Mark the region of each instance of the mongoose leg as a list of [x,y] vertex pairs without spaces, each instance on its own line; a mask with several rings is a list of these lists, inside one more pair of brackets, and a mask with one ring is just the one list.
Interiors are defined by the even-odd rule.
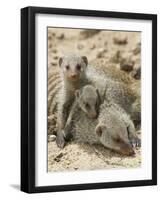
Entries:
[[132,147],[140,147],[141,145],[141,141],[139,137],[138,137],[134,128],[132,125],[129,125],[127,128],[129,139],[131,143]]
[[64,132],[63,130],[57,132],[56,142],[58,147],[60,148],[64,148],[65,144],[66,144]]
[[67,136],[66,138],[66,133],[64,129],[65,127],[65,123],[67,119],[68,113],[68,102],[64,103],[61,107],[61,109],[59,113],[58,120],[58,131],[56,139],[56,144],[57,142],[58,147],[63,148],[65,146],[66,140]]
[[60,148],[64,148],[64,146],[65,146],[67,141],[69,141],[72,137],[72,135],[70,131],[71,131],[71,127],[69,126],[70,127],[66,126],[64,130],[58,131],[56,139],[57,146]]
[[70,140],[72,137],[72,133],[71,132],[73,123],[72,122],[72,121],[74,117],[74,115],[78,109],[78,107],[77,109],[78,105],[77,102],[74,102],[71,108],[71,110],[68,117],[64,130],[65,134],[65,137],[66,141]]

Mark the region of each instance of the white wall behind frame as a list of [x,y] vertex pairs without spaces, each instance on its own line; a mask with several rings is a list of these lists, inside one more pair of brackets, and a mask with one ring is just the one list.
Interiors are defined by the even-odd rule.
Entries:
[[[160,199],[161,193],[161,187],[160,183],[161,175],[160,170],[158,174],[159,185],[155,187],[150,186],[148,187],[142,187],[126,188],[102,190],[80,191],[74,192],[54,193],[38,194],[28,195],[17,190],[20,181],[19,177],[20,177],[19,173],[20,167],[19,162],[20,156],[19,140],[20,142],[20,105],[20,94],[19,96],[20,88],[20,15],[19,17],[20,8],[30,5],[37,6],[42,6],[61,7],[83,9],[94,9],[118,11],[152,13],[158,13],[158,21],[161,21],[161,11],[160,0],[137,0],[133,1],[125,0],[120,1],[116,0],[108,1],[109,0],[91,1],[83,0],[79,1],[71,0],[56,0],[52,1],[48,0],[41,0],[37,1],[33,0],[6,0],[1,2],[0,11],[0,25],[1,23],[0,40],[1,70],[0,77],[0,92],[1,90],[0,107],[1,134],[0,147],[1,162],[0,169],[0,185],[1,191],[0,196],[1,198],[10,199],[16,198],[18,200],[25,199],[23,200],[29,199],[42,200],[46,199],[50,200],[55,199],[61,200],[88,199],[97,200],[102,198],[106,198],[116,200],[120,199],[129,200],[144,199],[148,200],[155,199]],[[158,154],[161,154],[161,145],[160,141],[161,123],[158,123]],[[161,85],[161,69],[158,67],[158,86]],[[161,41],[159,36],[158,39],[158,52],[161,52]],[[159,122],[161,118],[161,108],[159,104],[158,109]],[[158,88],[158,102],[161,102],[161,94]],[[158,161],[158,169],[161,169],[161,158]],[[161,35],[161,26],[158,26],[158,35]],[[158,66],[161,64],[161,60],[158,56]],[[10,112],[12,115],[12,120],[9,121]],[[8,80],[6,83],[6,75]]]

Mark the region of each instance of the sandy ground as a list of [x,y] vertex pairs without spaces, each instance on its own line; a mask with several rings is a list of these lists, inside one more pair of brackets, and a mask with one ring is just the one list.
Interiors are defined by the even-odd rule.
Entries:
[[57,146],[55,142],[49,142],[48,145],[48,171],[50,172],[54,171],[77,170],[90,170],[101,169],[122,168],[135,168],[140,166],[141,162],[140,148],[135,150],[136,154],[134,157],[132,157],[122,156],[103,147],[104,146],[96,145],[91,145],[80,143],[82,144],[75,143],[74,141],[69,143],[68,144],[64,149],[60,150]]
[[[89,61],[89,64],[106,65],[117,68],[118,70],[123,69],[132,76],[133,71],[139,67],[140,67],[140,41],[141,37],[140,33],[132,32],[104,31],[96,32],[98,31],[88,32],[77,29],[62,29],[48,28],[48,67],[53,68],[58,68],[58,58],[68,53],[76,53],[87,56]],[[141,163],[141,149],[135,149],[136,154],[132,157],[123,156],[109,150],[108,149],[98,145],[79,144],[74,141],[69,142],[64,149],[59,149],[56,144],[54,135],[49,135],[48,150],[48,171],[51,172],[55,171],[76,170],[89,170],[100,169],[123,168],[133,168],[140,167]]]

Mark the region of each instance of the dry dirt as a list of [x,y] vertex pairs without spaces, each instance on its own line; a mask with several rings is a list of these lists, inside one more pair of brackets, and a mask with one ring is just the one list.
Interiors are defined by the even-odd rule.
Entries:
[[[106,65],[117,68],[119,70],[121,69],[126,71],[129,75],[134,77],[136,68],[137,70],[140,66],[141,49],[140,44],[141,36],[139,32],[131,32],[109,31],[92,31],[94,32],[77,29],[68,29],[48,28],[48,67],[53,68],[58,68],[58,58],[66,54],[73,53],[87,56],[88,58],[89,64]],[[89,170],[100,169],[123,168],[133,168],[140,167],[141,163],[141,149],[135,149],[136,154],[132,157],[123,156],[111,151],[104,147],[99,145],[79,144],[74,141],[69,142],[64,149],[59,149],[56,144],[54,135],[49,135],[48,150],[48,171],[51,172],[55,171],[74,170]]]

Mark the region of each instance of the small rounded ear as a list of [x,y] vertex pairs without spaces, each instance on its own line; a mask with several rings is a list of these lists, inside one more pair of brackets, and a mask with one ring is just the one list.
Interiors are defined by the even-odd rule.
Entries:
[[100,137],[102,136],[103,130],[105,126],[103,125],[98,124],[96,128],[95,129],[96,134]]
[[61,56],[59,59],[59,66],[60,68],[63,61],[63,58]]
[[88,63],[88,60],[86,56],[82,56],[82,59],[86,65],[87,67]]
[[76,90],[75,93],[76,98],[77,100],[80,96],[80,90]]

